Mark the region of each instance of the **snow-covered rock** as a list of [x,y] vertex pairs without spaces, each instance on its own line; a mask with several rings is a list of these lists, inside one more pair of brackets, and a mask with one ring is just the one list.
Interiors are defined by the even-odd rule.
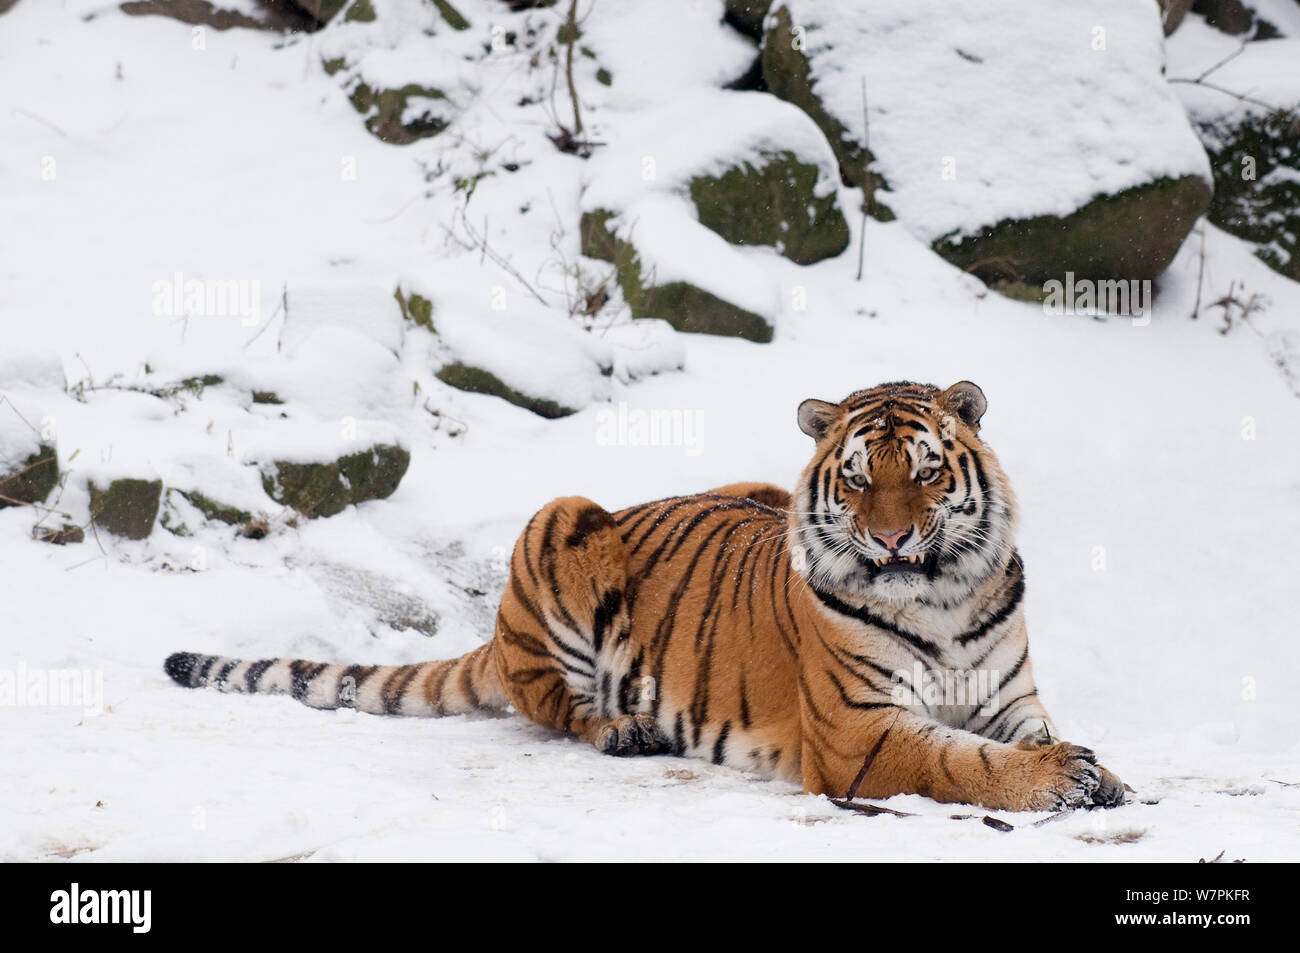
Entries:
[[[547,418],[567,416],[597,400],[607,400],[614,358],[608,346],[573,322],[540,305],[522,291],[494,283],[479,286],[464,281],[464,265],[434,269],[426,277],[402,282],[432,304],[441,365],[435,376],[456,389],[498,397]],[[460,272],[461,281],[452,280],[455,272]]]
[[933,0],[880,0],[864,7],[825,0],[780,0],[769,17],[764,42],[764,75],[770,89],[809,111],[835,147],[845,181],[868,188],[876,217],[895,215],[917,236],[946,258],[988,280],[1009,277],[1035,285],[1070,271],[1089,278],[1152,278],[1163,270],[1210,199],[1209,171],[1203,153],[1163,75],[1161,11],[1155,3],[1105,0],[1083,6],[1063,0],[1014,0],[977,8]]
[[842,252],[848,243],[848,228],[836,196],[838,173],[835,157],[816,124],[796,108],[766,94],[718,91],[675,101],[645,113],[634,127],[618,136],[589,163],[582,200],[584,254],[615,263],[619,285],[635,317],[662,317],[679,329],[770,340],[779,303],[763,270],[728,245],[767,245],[797,263],[806,265]]
[[47,497],[60,479],[55,428],[47,413],[56,395],[61,395],[65,385],[61,360],[55,351],[10,346],[8,351],[0,355],[0,508],[18,504],[39,502]]

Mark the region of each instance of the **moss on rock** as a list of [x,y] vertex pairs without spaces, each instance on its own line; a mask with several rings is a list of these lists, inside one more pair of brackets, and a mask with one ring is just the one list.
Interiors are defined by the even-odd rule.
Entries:
[[560,418],[575,413],[575,409],[566,407],[553,400],[531,396],[514,389],[489,371],[457,361],[446,365],[436,372],[436,377],[448,385],[464,391],[498,397],[548,419]]
[[764,317],[741,308],[693,285],[679,281],[648,285],[640,257],[633,245],[616,237],[607,225],[614,214],[606,209],[583,213],[580,223],[582,254],[615,264],[616,278],[634,318],[654,317],[664,319],[679,331],[742,337],[760,343],[771,342],[774,328]]
[[436,89],[411,83],[396,89],[375,89],[363,81],[357,80],[349,96],[351,103],[358,112],[366,117],[365,124],[367,129],[382,141],[392,144],[406,144],[439,134],[450,124],[446,119],[426,109],[417,116],[407,117],[409,99],[418,98],[445,100],[445,93]]
[[344,22],[374,22],[377,18],[371,0],[354,0],[344,16]]
[[853,133],[827,111],[816,93],[809,62],[796,38],[789,10],[782,6],[771,18],[764,37],[761,58],[763,79],[769,91],[797,106],[812,118],[822,131],[835,153],[843,181],[850,186],[865,189],[869,215],[881,221],[894,220],[894,213],[876,197],[878,192],[888,192],[888,185],[879,174],[870,169],[875,157],[862,141],[862,132]]
[[105,487],[100,487],[93,482],[89,483],[90,513],[94,524],[116,535],[130,539],[145,539],[150,535],[158,515],[162,494],[162,481],[133,478],[123,478],[111,482]]
[[196,490],[185,491],[177,490],[178,494],[203,514],[206,519],[213,520],[233,525],[245,525],[253,519],[253,514],[248,511],[217,501]]
[[756,167],[748,162],[732,167],[718,177],[695,177],[690,183],[690,194],[698,213],[700,223],[737,245],[770,245],[791,260],[804,266],[839,254],[849,245],[849,227],[839,208],[834,191],[820,198],[815,194],[820,172],[815,163],[801,162],[793,152],[763,152],[761,165]]
[[1205,210],[1212,194],[1208,183],[1196,175],[1173,179],[1165,178],[1112,195],[1098,197],[1068,216],[1045,215],[1027,219],[1005,220],[972,236],[939,238],[932,246],[940,255],[995,287],[1002,281],[1035,284],[1062,279],[1067,268],[1081,278],[1138,280],[1153,279],[1169,264],[1190,228]]
[[333,516],[349,505],[390,496],[396,489],[409,466],[410,452],[400,446],[380,444],[354,454],[347,455],[333,461],[303,463],[276,460],[262,472],[263,487],[273,499],[311,518]]
[[395,291],[395,297],[398,303],[404,320],[436,333],[432,317],[433,311],[433,306],[430,300],[418,294],[412,293],[407,297],[399,286]]
[[1207,215],[1216,226],[1257,245],[1256,256],[1289,279],[1300,280],[1300,110],[1286,110],[1224,122],[1196,124],[1209,155],[1216,188]]
[[57,450],[52,444],[40,443],[38,448],[9,473],[0,472],[0,508],[16,505],[37,503],[45,500],[59,481]]
[[443,19],[456,31],[463,31],[469,29],[472,24],[447,0],[433,0],[433,4],[438,10]]

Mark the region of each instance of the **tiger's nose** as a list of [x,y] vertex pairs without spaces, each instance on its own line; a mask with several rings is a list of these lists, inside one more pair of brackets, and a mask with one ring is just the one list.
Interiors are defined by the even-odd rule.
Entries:
[[891,532],[883,532],[871,531],[870,535],[892,552],[897,552],[901,547],[904,541],[911,536],[911,529],[905,529]]

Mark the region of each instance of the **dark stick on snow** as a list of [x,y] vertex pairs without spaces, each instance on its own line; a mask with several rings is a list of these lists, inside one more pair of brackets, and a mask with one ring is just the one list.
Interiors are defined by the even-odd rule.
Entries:
[[850,786],[844,800],[851,801],[856,798],[858,791],[877,755],[881,749],[892,727],[891,723],[891,727],[886,729],[866,756],[860,769]]

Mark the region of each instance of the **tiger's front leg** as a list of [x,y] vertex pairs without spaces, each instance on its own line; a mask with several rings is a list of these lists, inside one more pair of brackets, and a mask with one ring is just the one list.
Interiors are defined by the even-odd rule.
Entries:
[[[847,723],[826,724],[813,715],[804,715],[803,782],[809,792],[844,798],[857,781],[857,796],[884,799],[895,794],[916,793],[944,802],[979,804],[992,809],[1046,811],[1090,804],[1102,781],[1091,750],[1064,742],[1031,747],[993,741],[967,731],[941,725],[900,707],[887,705],[864,711],[854,711]],[[865,774],[862,767],[874,750]]]

